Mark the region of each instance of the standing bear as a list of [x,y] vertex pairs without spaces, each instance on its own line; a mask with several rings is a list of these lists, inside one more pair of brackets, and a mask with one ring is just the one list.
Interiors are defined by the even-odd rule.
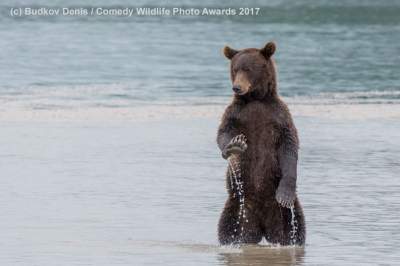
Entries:
[[231,60],[230,72],[234,95],[232,102],[226,109],[218,130],[217,142],[223,157],[230,163],[227,172],[227,188],[229,196],[227,200],[218,225],[218,236],[221,244],[254,244],[260,242],[263,236],[269,243],[284,245],[303,245],[305,241],[305,222],[302,208],[296,194],[297,164],[299,143],[296,129],[287,106],[280,98],[277,91],[277,80],[275,66],[272,56],[276,49],[274,42],[268,42],[263,49],[252,48],[240,50],[235,50],[225,46],[223,51],[225,56]]

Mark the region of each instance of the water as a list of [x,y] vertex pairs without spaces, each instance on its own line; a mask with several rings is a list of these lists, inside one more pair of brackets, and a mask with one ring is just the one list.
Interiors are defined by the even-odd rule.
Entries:
[[[238,197],[239,203],[239,210],[237,216],[236,227],[234,230],[235,233],[239,233],[240,237],[244,236],[243,235],[243,223],[248,222],[246,217],[245,200],[245,193],[243,185],[243,180],[240,162],[240,158],[237,154],[233,154],[228,157],[229,178],[231,186],[231,190],[234,191],[233,197]],[[232,235],[232,239],[234,239],[236,235]]]
[[[33,6],[82,7],[81,1],[3,1],[0,5],[1,60],[0,73],[0,94],[4,108],[22,108],[51,109],[100,106],[111,107],[135,106],[139,104],[169,103],[192,104],[219,102],[230,93],[228,62],[222,56],[221,49],[226,43],[235,48],[262,47],[267,41],[275,40],[278,46],[276,57],[278,65],[281,94],[288,97],[301,97],[302,103],[316,97],[335,102],[382,103],[400,102],[398,77],[400,45],[400,3],[396,1],[296,1],[253,1],[246,5],[262,7],[261,17],[121,17],[41,17],[9,17],[8,7]],[[160,1],[136,1],[134,6],[128,1],[89,1],[83,7],[111,6],[116,7],[160,6]],[[192,1],[183,1],[182,6],[214,7],[219,5],[213,1],[202,1],[201,5],[194,5]],[[164,0],[162,6],[173,7],[178,3]],[[230,7],[241,7],[243,1],[231,1]]]
[[3,122],[0,141],[2,178],[0,198],[1,218],[0,260],[2,265],[133,265],[174,265],[182,263],[193,265],[264,265],[266,261],[279,262],[283,265],[354,265],[397,265],[400,259],[397,248],[400,244],[400,235],[398,231],[400,205],[398,173],[400,169],[398,158],[400,146],[397,138],[400,126],[397,121],[383,119],[377,120],[340,120],[298,116],[296,120],[301,140],[299,171],[298,194],[303,206],[307,224],[307,242],[304,250],[288,248],[249,247],[241,250],[217,247],[217,223],[226,198],[224,177],[227,162],[221,158],[214,140],[218,118],[174,119],[166,121],[86,123],[68,122]]
[[291,213],[291,222],[290,220],[291,228],[290,235],[291,243],[292,245],[296,245],[296,236],[298,227],[297,226],[297,222],[295,218],[295,213],[294,206],[292,206],[290,207]]
[[[400,221],[399,172],[400,93],[398,72],[400,65],[400,3],[396,1],[266,1],[255,1],[247,5],[262,7],[261,17],[139,17],[11,18],[7,12],[10,7],[33,5],[33,0],[0,2],[0,147],[0,211],[0,265],[266,265],[400,265],[398,225]],[[221,157],[215,141],[218,121],[231,95],[227,62],[220,53],[226,43],[235,48],[261,46],[270,40],[276,40],[280,92],[288,102],[298,128],[301,142],[299,169],[298,195],[303,206],[307,224],[307,242],[304,248],[271,247],[266,244],[239,248],[217,246],[217,222],[227,196],[225,189],[225,170],[228,165]],[[82,7],[81,1],[34,1],[34,5]],[[86,1],[84,6],[133,6],[129,1]],[[181,5],[218,6],[212,1],[197,2],[186,0]],[[135,5],[160,6],[158,1],[136,1]],[[164,6],[176,6],[177,2],[163,1]],[[231,6],[239,7],[243,1],[230,1]]]

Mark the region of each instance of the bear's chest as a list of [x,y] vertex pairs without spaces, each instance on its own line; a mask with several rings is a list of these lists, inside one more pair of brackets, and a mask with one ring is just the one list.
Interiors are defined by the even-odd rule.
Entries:
[[[248,148],[244,154],[243,160],[244,174],[247,178],[246,187],[252,189],[256,192],[264,193],[265,195],[270,194],[264,189],[268,188],[275,187],[275,177],[279,171],[277,168],[277,153],[280,134],[280,129],[279,120],[277,117],[276,111],[267,106],[257,105],[253,105],[246,108],[242,109],[238,117],[240,125],[240,132],[246,135],[247,139]],[[272,195],[274,191],[269,191]]]
[[259,148],[263,149],[268,148],[275,147],[275,145],[278,140],[280,133],[280,128],[277,117],[276,109],[271,106],[266,105],[262,104],[253,104],[247,106],[241,110],[239,114],[238,119],[242,129],[248,140],[248,144],[254,148]]

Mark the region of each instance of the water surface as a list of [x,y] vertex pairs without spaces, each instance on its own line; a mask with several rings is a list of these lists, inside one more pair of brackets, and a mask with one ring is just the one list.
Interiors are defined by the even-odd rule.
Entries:
[[398,193],[400,186],[397,176],[400,167],[397,157],[400,147],[397,139],[400,123],[389,120],[359,120],[341,121],[302,117],[296,117],[301,139],[298,193],[304,208],[307,224],[307,244],[304,249],[287,248],[249,247],[242,250],[219,247],[216,234],[218,218],[227,195],[224,186],[226,163],[220,156],[214,140],[218,118],[206,119],[116,123],[3,123],[1,135],[1,224],[2,232],[0,261],[5,265],[132,265],[265,265],[266,261],[275,261],[285,265],[341,265],[387,264],[396,265],[400,260],[396,247],[400,245],[400,235],[398,231],[400,204]]

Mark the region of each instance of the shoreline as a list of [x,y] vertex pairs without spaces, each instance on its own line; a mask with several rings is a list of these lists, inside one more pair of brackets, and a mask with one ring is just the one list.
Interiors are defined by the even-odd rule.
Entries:
[[[218,104],[212,104],[210,105],[146,105],[135,107],[114,107],[112,108],[102,107],[64,109],[45,109],[35,110],[31,109],[5,110],[0,110],[0,122],[119,122],[152,121],[178,119],[182,120],[197,118],[215,118],[219,119],[222,115],[226,105]],[[339,120],[391,119],[400,119],[400,104],[315,104],[311,105],[303,104],[289,104],[289,109],[294,117],[310,117]]]

